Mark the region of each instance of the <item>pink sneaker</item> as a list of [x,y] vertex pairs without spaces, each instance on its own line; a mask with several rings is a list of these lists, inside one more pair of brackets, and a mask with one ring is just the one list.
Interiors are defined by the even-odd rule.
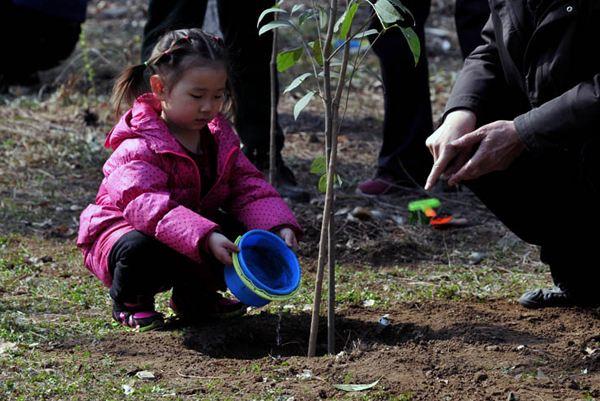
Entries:
[[390,194],[397,192],[402,188],[398,183],[393,177],[386,175],[378,175],[378,176],[360,183],[357,188],[357,193],[368,196],[374,196]]
[[162,314],[155,311],[153,306],[148,306],[128,304],[119,304],[113,301],[113,310],[112,315],[114,320],[125,326],[136,330],[142,332],[163,328],[164,324],[164,318]]

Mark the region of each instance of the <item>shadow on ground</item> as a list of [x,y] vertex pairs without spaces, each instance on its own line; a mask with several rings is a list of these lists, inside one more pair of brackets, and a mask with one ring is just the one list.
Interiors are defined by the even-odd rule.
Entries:
[[[241,318],[234,327],[227,323],[217,323],[204,326],[186,329],[183,336],[183,346],[214,358],[255,359],[271,356],[305,356],[308,348],[310,317],[309,313],[291,314],[283,314],[280,320],[278,315],[265,313]],[[437,330],[428,325],[420,325],[412,323],[396,323],[384,326],[378,322],[366,321],[356,317],[338,317],[336,324],[337,343],[345,349],[349,346],[360,344],[367,347],[374,345],[400,346],[408,342],[418,342],[456,340],[467,343],[512,344],[536,344],[546,342],[544,338],[522,331],[499,325],[484,323],[453,324]],[[321,328],[318,340],[320,346],[317,352],[322,355],[326,353],[326,318],[320,321]]]

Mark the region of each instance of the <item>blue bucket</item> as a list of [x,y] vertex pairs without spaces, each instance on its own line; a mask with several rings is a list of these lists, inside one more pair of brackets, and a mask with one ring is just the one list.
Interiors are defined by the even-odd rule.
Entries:
[[272,301],[280,301],[290,299],[298,290],[300,285],[301,271],[297,257],[281,238],[271,232],[263,230],[250,230],[235,241],[241,252],[232,255],[233,266],[225,266],[225,281],[227,286],[236,297],[246,305],[258,307],[263,306]]

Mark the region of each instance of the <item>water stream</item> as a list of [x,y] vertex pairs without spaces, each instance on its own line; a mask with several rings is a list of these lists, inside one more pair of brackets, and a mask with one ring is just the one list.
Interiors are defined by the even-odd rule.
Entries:
[[281,344],[281,332],[280,334],[282,318],[283,311],[281,307],[280,307],[278,311],[278,319],[276,329],[276,345],[278,348]]

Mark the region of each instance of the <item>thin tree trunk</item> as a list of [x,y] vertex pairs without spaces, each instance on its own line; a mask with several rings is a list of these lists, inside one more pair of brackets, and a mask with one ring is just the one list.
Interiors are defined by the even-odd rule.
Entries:
[[[270,63],[270,83],[271,87],[270,98],[271,104],[270,127],[269,174],[269,181],[271,185],[275,185],[276,175],[276,141],[277,119],[277,105],[278,101],[277,86],[277,67],[276,63],[277,55],[278,29],[274,29],[272,32],[273,37],[271,58]],[[277,20],[277,13],[274,13],[274,20]]]
[[[335,174],[337,162],[337,135],[332,135],[331,140],[331,151],[327,175],[327,186],[324,210],[323,215],[323,222],[320,240],[320,249],[319,256],[315,297],[313,305],[313,319],[311,323],[311,337],[309,343],[309,356],[314,356],[315,348],[311,348],[311,344],[316,348],[316,339],[318,328],[319,307],[321,298],[321,289],[323,277],[323,267],[325,260],[325,255],[320,251],[326,248],[330,252],[328,256],[330,274],[335,274],[335,262],[332,257],[332,249],[324,245],[327,241],[333,248],[335,244],[335,239],[332,235],[331,241],[327,240],[327,234],[331,226],[333,212],[334,198],[334,190]],[[334,305],[330,305],[329,315],[333,314],[335,310]],[[329,346],[330,336],[334,335],[333,329],[328,336],[328,350]],[[315,330],[314,335],[312,323],[316,323]],[[329,284],[335,284],[333,279]],[[332,129],[336,128],[334,123]]]
[[328,335],[327,350],[328,354],[335,354],[335,294],[335,248],[335,216],[333,207],[329,219],[330,219],[328,229],[328,305],[327,303],[328,311]]
[[[324,267],[327,250],[327,235],[332,205],[332,193],[330,186],[332,187],[332,176],[328,174],[327,181],[327,190],[320,236],[318,262],[312,313],[308,353],[309,358],[315,356],[316,352],[316,344],[317,340],[323,279],[324,275]],[[331,52],[331,43],[333,39],[333,30],[337,14],[337,0],[330,0],[328,16],[328,26],[323,53],[324,67],[323,65],[324,79],[325,128],[325,137],[333,143],[333,122],[331,90],[331,83],[329,55]],[[328,158],[326,150],[327,164],[330,172],[335,155],[331,153]]]

